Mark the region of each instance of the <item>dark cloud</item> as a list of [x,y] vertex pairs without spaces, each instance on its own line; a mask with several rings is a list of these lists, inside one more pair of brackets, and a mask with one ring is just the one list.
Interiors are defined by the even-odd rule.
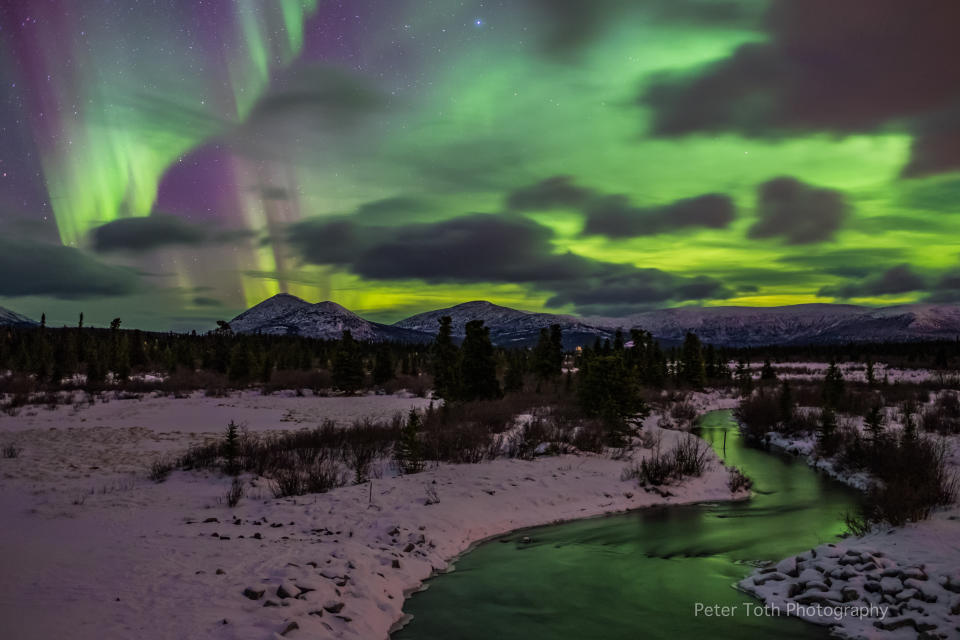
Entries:
[[359,117],[384,108],[387,103],[386,96],[359,76],[340,69],[316,65],[294,67],[274,81],[268,91],[257,101],[247,121],[248,127],[274,121],[292,120],[302,123],[306,120],[314,120],[325,125],[341,125],[355,122]]
[[552,292],[549,306],[573,305],[581,312],[601,313],[604,309],[631,306],[635,309],[669,302],[729,297],[733,293],[719,281],[705,277],[685,277],[653,269],[641,269],[630,265],[605,262],[569,253],[554,253],[553,232],[547,227],[521,217],[484,214],[473,215],[432,223],[413,224],[401,227],[363,227],[349,220],[310,220],[299,223],[291,229],[290,240],[306,262],[322,264],[338,264],[365,278],[383,280],[420,280],[430,283],[519,283]]
[[251,232],[243,230],[217,231],[199,225],[193,224],[175,216],[156,214],[148,217],[124,218],[110,222],[92,230],[90,234],[93,249],[98,252],[126,251],[139,252],[152,250],[167,246],[186,245],[200,245],[227,242],[251,236]]
[[595,193],[589,189],[575,185],[570,176],[555,176],[543,180],[535,184],[517,189],[508,194],[506,205],[513,211],[542,211],[554,209],[579,208],[583,206],[591,199],[595,197]]
[[201,296],[197,296],[192,299],[192,301],[195,306],[206,307],[218,307],[222,306],[222,302],[219,300],[214,298]]
[[39,243],[20,238],[15,239],[0,237],[0,273],[5,274],[0,280],[0,296],[50,296],[68,299],[126,295],[137,292],[139,288],[139,279],[136,273],[128,269],[105,264],[76,248],[54,244]]
[[735,217],[735,208],[731,198],[720,194],[707,194],[696,197],[678,200],[672,203],[657,207],[636,207],[631,205],[627,197],[622,195],[608,196],[595,201],[588,207],[584,233],[617,238],[651,235],[694,227],[727,228]]
[[823,297],[832,297],[844,299],[901,294],[925,289],[927,285],[925,279],[913,271],[909,264],[900,264],[882,273],[864,278],[859,281],[836,286],[830,286],[821,288],[817,295]]
[[864,248],[862,249],[844,249],[821,251],[807,251],[801,254],[787,255],[779,257],[777,261],[786,264],[799,266],[812,271],[850,278],[863,278],[879,272],[890,264],[902,260],[905,255],[905,250],[898,248]]
[[731,198],[721,194],[709,194],[683,199],[664,205],[648,207],[636,207],[625,194],[606,195],[589,188],[577,185],[571,176],[560,175],[544,179],[534,184],[516,189],[506,195],[506,208],[518,212],[568,209],[582,212],[586,219],[583,231],[584,235],[602,235],[613,238],[619,238],[652,235],[693,227],[726,228],[735,219],[735,208]]
[[736,25],[746,26],[756,21],[756,2],[731,0],[646,0],[640,3],[633,0],[532,0],[542,32],[541,46],[548,55],[563,59],[575,58],[578,53],[603,36],[607,29],[619,21],[627,19],[644,21],[691,23],[715,27]]
[[790,177],[779,177],[760,185],[758,200],[758,219],[748,232],[751,238],[781,237],[787,244],[808,244],[830,240],[835,232],[840,228],[848,212],[848,207],[841,193],[833,190],[811,186]]
[[960,19],[960,4],[953,0],[842,2],[831,0],[774,0],[764,21],[769,40],[740,46],[731,56],[692,75],[674,74],[656,79],[641,96],[641,103],[653,109],[652,133],[663,136],[728,131],[753,136],[776,137],[806,132],[858,133],[897,129],[915,134],[911,158],[903,173],[913,176],[960,168],[960,126],[956,125],[960,99],[960,42],[955,29]]
[[907,190],[901,199],[902,203],[908,207],[938,212],[953,212],[960,211],[960,179],[951,179],[921,184]]
[[383,224],[390,225],[429,220],[440,214],[436,206],[432,203],[420,198],[399,196],[368,202],[360,205],[353,214],[356,220],[362,222],[370,224]]

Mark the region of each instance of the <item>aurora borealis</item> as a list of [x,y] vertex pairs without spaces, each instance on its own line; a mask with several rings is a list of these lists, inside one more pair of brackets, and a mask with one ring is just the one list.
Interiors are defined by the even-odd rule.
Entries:
[[828,301],[875,305],[960,301],[960,40],[952,33],[960,8],[949,0],[773,0],[521,0],[179,1],[5,1],[0,7],[0,305],[54,322],[72,322],[81,309],[94,324],[121,315],[128,326],[159,329],[204,328],[282,290],[312,301],[331,299],[371,319],[387,320],[476,298],[525,309],[608,315],[679,305],[773,305]]

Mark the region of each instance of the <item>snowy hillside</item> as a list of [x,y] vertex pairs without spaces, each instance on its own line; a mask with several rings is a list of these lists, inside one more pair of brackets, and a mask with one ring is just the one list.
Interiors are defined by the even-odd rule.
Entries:
[[371,322],[332,302],[311,304],[291,295],[279,294],[259,304],[235,318],[230,324],[235,331],[249,333],[294,334],[336,340],[346,328],[359,340],[427,341],[436,334],[441,317],[449,315],[453,321],[453,335],[462,339],[467,321],[479,319],[489,328],[492,341],[499,346],[535,345],[541,329],[554,324],[561,324],[566,348],[612,338],[616,329],[644,328],[666,344],[681,343],[687,331],[694,331],[704,342],[727,346],[754,346],[770,344],[805,344],[859,341],[896,341],[926,339],[953,339],[960,334],[960,306],[922,304],[877,308],[848,305],[814,304],[764,308],[748,307],[692,307],[652,311],[621,318],[580,318],[568,315],[527,312],[482,301],[474,301],[415,315],[389,326]]
[[682,308],[654,311],[621,318],[608,319],[598,318],[589,320],[599,326],[616,327],[642,327],[664,342],[680,342],[687,331],[693,331],[705,342],[721,345],[742,346],[773,344],[834,343],[853,341],[895,341],[925,339],[951,339],[960,334],[960,308],[955,306],[909,305],[876,309],[851,305],[809,304],[792,306],[763,308],[733,307]]
[[394,326],[431,334],[437,333],[440,317],[451,316],[454,336],[460,338],[464,336],[466,322],[477,319],[482,320],[490,330],[492,343],[500,346],[531,345],[537,341],[541,329],[557,323],[562,326],[565,346],[571,348],[577,345],[590,344],[598,337],[602,339],[612,337],[612,330],[591,325],[574,316],[528,312],[501,306],[485,301],[473,301],[447,308],[422,313],[397,322]]
[[259,333],[279,335],[295,335],[324,339],[340,339],[344,330],[349,330],[355,339],[363,341],[391,341],[424,342],[430,340],[430,336],[407,330],[367,321],[338,304],[328,301],[312,304],[290,294],[278,294],[240,314],[229,323],[234,331],[240,333]]
[[0,326],[29,326],[36,325],[36,322],[24,316],[4,308],[0,307]]

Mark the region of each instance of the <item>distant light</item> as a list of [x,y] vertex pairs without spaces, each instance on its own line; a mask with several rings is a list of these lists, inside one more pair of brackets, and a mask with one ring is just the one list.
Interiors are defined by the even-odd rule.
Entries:
[[478,18],[474,22],[475,26],[479,26],[477,27],[483,26],[484,23],[483,20]]

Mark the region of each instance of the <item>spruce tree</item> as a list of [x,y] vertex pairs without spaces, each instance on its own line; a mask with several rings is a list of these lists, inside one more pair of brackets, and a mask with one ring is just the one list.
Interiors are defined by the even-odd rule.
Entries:
[[423,470],[424,464],[423,446],[419,437],[421,422],[420,416],[415,409],[411,409],[406,422],[402,428],[400,436],[395,447],[395,457],[399,470],[404,474],[410,474],[417,473]]
[[228,372],[228,376],[231,381],[243,383],[247,381],[251,375],[253,364],[253,359],[248,345],[243,341],[238,341],[233,347],[230,352],[230,359]]
[[835,452],[836,444],[837,421],[836,416],[831,406],[827,405],[821,410],[820,423],[817,435],[818,444],[820,449],[823,454],[829,456]]
[[332,369],[332,382],[335,388],[349,394],[353,394],[363,386],[364,371],[361,353],[349,330],[344,330],[340,341],[335,350]]
[[752,375],[748,363],[741,359],[738,362],[736,369],[736,376],[741,396],[747,397],[752,393],[753,385]]
[[504,380],[504,390],[507,392],[518,392],[523,390],[524,382],[523,378],[525,366],[524,365],[523,354],[518,350],[507,353],[507,365]]
[[765,361],[761,371],[760,380],[766,382],[771,382],[776,381],[777,377],[776,373],[769,358],[768,357]]
[[882,443],[884,436],[884,417],[882,405],[878,403],[872,406],[868,411],[864,418],[865,427],[870,436],[871,442],[875,448]]
[[440,326],[432,348],[432,366],[434,378],[434,386],[436,395],[447,400],[456,400],[459,394],[458,363],[459,351],[452,338],[452,317],[444,316],[439,321]]
[[785,378],[781,385],[781,391],[779,399],[780,418],[782,423],[786,424],[792,421],[794,413],[794,403],[789,383]]
[[395,367],[390,348],[386,345],[380,345],[375,354],[373,372],[372,372],[374,384],[381,386],[395,377]]
[[844,381],[840,370],[835,361],[831,361],[825,376],[823,387],[823,400],[826,405],[835,409],[839,407],[844,395]]
[[706,381],[706,372],[702,349],[702,345],[698,337],[692,332],[687,332],[682,349],[679,376],[684,383],[696,389],[702,388]]
[[485,327],[482,320],[474,320],[467,323],[465,327],[466,335],[461,349],[459,370],[460,388],[460,398],[467,401],[482,399],[498,399],[502,394],[496,374],[496,362],[493,348],[489,335],[489,329]]

